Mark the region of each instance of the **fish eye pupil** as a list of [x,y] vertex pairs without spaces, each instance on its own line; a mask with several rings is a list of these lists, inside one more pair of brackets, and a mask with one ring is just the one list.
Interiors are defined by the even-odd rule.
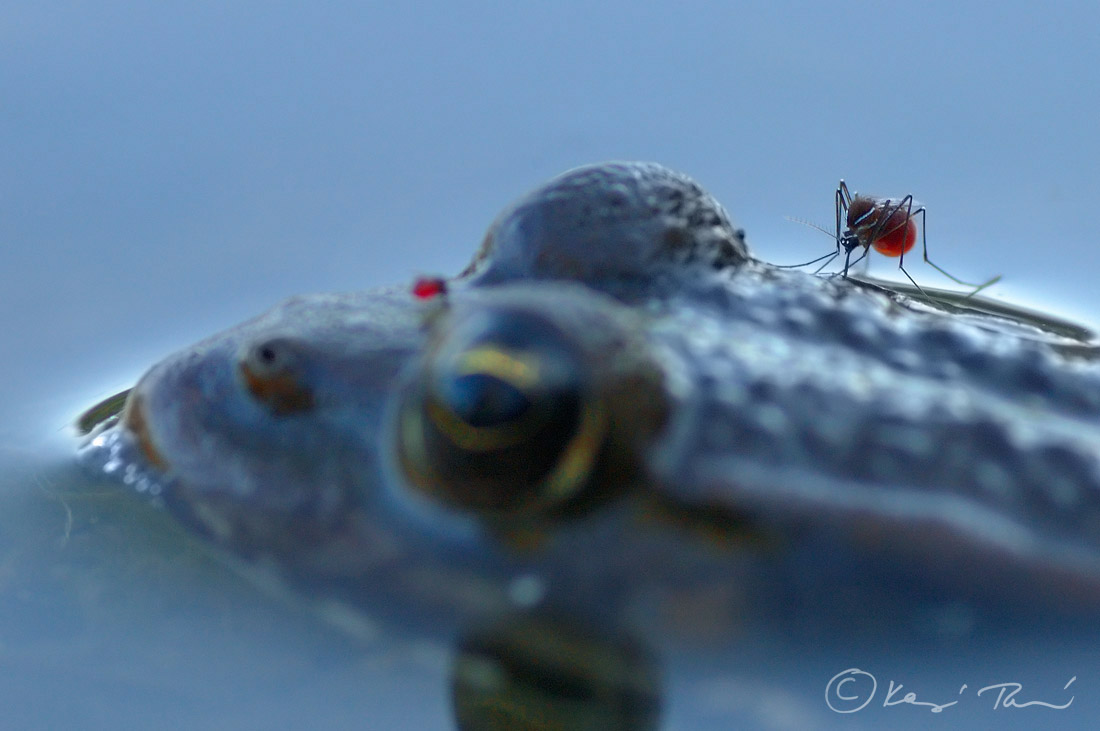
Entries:
[[259,350],[259,357],[262,362],[269,365],[275,361],[277,357],[275,350],[271,345],[262,345]]
[[454,414],[468,424],[476,428],[494,427],[513,422],[523,416],[532,404],[521,390],[502,379],[482,372],[444,378],[440,384],[440,398]]

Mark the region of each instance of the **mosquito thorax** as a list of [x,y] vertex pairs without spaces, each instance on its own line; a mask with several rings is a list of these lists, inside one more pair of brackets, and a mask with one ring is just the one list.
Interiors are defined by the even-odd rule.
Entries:
[[867,197],[861,196],[857,196],[851,200],[848,206],[846,221],[847,225],[850,229],[854,229],[868,225],[873,225],[874,221],[867,221],[868,217],[874,212],[877,206],[877,201]]

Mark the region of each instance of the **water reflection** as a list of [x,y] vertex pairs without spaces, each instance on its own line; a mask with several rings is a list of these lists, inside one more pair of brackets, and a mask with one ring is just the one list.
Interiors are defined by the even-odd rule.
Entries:
[[[868,726],[915,729],[929,723],[929,712],[910,705],[882,706],[891,681],[925,701],[960,702],[934,719],[949,726],[1088,728],[1099,709],[1094,691],[1097,666],[1095,613],[1061,618],[1043,609],[1001,613],[960,602],[926,600],[913,614],[848,601],[841,608],[807,604],[796,595],[776,598],[776,621],[692,638],[636,633],[626,626],[595,625],[561,607],[553,613],[516,613],[472,623],[455,637],[379,621],[360,626],[354,637],[318,617],[315,605],[255,588],[161,510],[121,486],[83,479],[69,464],[14,474],[0,501],[0,701],[13,728],[146,726],[268,728],[290,725],[318,725],[329,728],[512,728],[523,720],[532,728],[822,728]],[[823,701],[829,678],[853,666],[873,674],[880,686],[875,701],[855,715],[838,716]],[[1075,701],[1063,711],[1038,708],[993,710],[990,692],[978,697],[975,691],[992,683],[1021,682],[1028,697],[1064,703],[1063,685],[1075,675]],[[804,597],[828,597],[837,577],[804,577]]]
[[387,635],[353,642],[295,601],[284,601],[246,581],[162,511],[120,485],[83,477],[71,463],[17,465],[9,460],[0,493],[0,688],[5,728],[274,728],[283,726],[339,728],[388,727],[446,728],[449,724],[445,694],[448,651],[438,644]]
[[661,704],[660,674],[654,656],[637,640],[612,633],[602,634],[560,618],[530,615],[511,617],[467,634],[459,643],[452,671],[451,694],[457,726],[465,731],[481,731],[489,729],[519,729],[537,731],[549,729],[605,729],[609,731],[639,731],[658,728]]

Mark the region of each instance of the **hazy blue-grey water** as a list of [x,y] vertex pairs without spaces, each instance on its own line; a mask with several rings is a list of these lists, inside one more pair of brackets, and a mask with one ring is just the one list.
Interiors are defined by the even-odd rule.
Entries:
[[[829,239],[782,219],[788,214],[831,226],[833,189],[840,176],[864,192],[913,194],[927,205],[932,258],[961,277],[1006,276],[991,294],[1095,319],[1097,258],[1092,210],[1100,197],[1095,126],[1100,77],[1094,41],[1100,10],[1094,3],[1062,3],[1039,14],[1027,3],[964,7],[950,2],[893,10],[873,3],[684,3],[647,8],[624,2],[543,5],[334,3],[308,9],[291,3],[32,3],[15,0],[0,10],[0,337],[4,356],[0,425],[0,707],[5,727],[289,727],[318,717],[331,727],[439,726],[447,715],[445,657],[434,647],[363,654],[309,615],[268,598],[202,552],[159,513],[114,487],[82,478],[70,462],[75,444],[67,427],[81,409],[125,386],[161,356],[298,292],[359,289],[462,268],[494,215],[514,197],[569,166],[606,159],[652,159],[695,176],[727,205],[758,254],[777,263],[806,260],[827,250]],[[670,726],[718,724],[723,711],[764,702],[751,672],[735,668],[739,681],[700,686],[673,674]],[[807,670],[787,689],[776,675],[798,659],[781,655],[767,678],[781,724],[832,723],[820,700],[832,664]],[[1042,667],[1035,680],[1055,689],[1081,657],[1052,645],[1026,665],[997,666],[998,654],[969,661],[1007,674]],[[1078,680],[1079,699],[1097,695],[1096,658]],[[953,687],[933,663],[920,677]],[[919,282],[942,283],[920,264],[912,269]],[[1057,720],[1080,722],[1082,702]],[[977,714],[979,724],[1007,723],[1003,716]]]

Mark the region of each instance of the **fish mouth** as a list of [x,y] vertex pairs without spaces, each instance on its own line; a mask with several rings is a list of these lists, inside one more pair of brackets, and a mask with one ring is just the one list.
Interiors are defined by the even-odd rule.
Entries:
[[121,425],[134,439],[139,450],[149,465],[163,472],[168,471],[169,463],[157,447],[150,431],[142,394],[135,389],[127,398],[121,419]]

